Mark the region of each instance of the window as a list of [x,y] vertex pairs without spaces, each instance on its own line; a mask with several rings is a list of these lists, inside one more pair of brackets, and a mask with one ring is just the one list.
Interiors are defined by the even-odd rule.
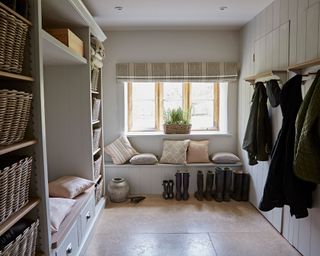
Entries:
[[219,130],[219,83],[207,82],[130,82],[128,85],[127,95],[128,101],[127,113],[128,119],[128,131],[158,131],[162,130],[163,118],[163,112],[169,109],[181,107],[186,111],[191,108],[191,116],[192,130]]

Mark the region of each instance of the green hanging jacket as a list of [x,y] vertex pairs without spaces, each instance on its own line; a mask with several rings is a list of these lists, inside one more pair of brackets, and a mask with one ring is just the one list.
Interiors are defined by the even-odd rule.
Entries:
[[296,176],[304,180],[320,184],[320,70],[319,70],[310,88],[307,93],[299,110],[296,122],[295,153],[294,158],[294,172]]

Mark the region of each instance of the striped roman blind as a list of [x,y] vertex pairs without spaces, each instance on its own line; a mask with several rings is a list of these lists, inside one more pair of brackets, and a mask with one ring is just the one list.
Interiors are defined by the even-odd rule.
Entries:
[[116,72],[117,80],[130,82],[131,81],[236,81],[238,74],[238,67],[237,63],[231,62],[176,62],[172,63],[120,63],[116,65]]

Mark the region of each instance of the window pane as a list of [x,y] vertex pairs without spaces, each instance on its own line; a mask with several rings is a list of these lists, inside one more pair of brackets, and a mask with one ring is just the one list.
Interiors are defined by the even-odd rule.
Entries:
[[132,112],[131,116],[132,124],[131,130],[141,130],[154,129],[155,127],[155,83],[149,83],[144,82],[140,83],[132,83]]
[[190,94],[192,108],[191,115],[192,130],[199,130],[212,129],[214,126],[214,83],[200,82],[195,83],[191,83],[191,96]]
[[183,87],[181,82],[164,82],[163,85],[163,110],[166,111],[170,108],[171,109],[175,108],[182,107],[183,102],[182,97],[183,94],[182,89]]
[[194,101],[192,105],[191,120],[192,125],[192,129],[203,129],[212,128],[213,126],[214,115],[213,108],[213,101]]

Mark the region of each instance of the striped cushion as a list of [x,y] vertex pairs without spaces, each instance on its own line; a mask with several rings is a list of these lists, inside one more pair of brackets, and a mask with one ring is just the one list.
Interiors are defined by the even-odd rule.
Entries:
[[123,164],[127,161],[133,156],[139,154],[131,145],[126,136],[121,136],[113,142],[105,147],[104,149],[106,154],[110,155],[112,159],[113,163],[119,165],[119,164]]

